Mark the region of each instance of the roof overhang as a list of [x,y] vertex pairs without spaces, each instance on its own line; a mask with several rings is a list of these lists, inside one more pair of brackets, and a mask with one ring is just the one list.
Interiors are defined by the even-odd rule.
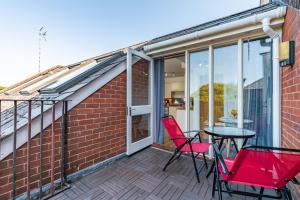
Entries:
[[257,14],[251,16],[227,23],[215,26],[202,30],[191,33],[148,45],[144,45],[144,51],[149,55],[153,57],[158,57],[163,55],[167,55],[171,53],[178,53],[187,49],[192,49],[196,47],[198,48],[202,46],[220,44],[232,41],[236,41],[236,38],[243,38],[256,37],[265,35],[262,29],[262,25],[261,21],[266,18],[272,19],[271,24],[272,28],[277,29],[281,29],[282,25],[284,22],[284,17],[286,13],[286,6],[282,6],[275,9],[265,12]]

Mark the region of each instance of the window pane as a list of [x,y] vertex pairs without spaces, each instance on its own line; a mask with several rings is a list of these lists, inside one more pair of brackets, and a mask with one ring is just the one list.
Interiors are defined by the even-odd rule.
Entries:
[[[186,110],[185,99],[185,56],[177,56],[179,57],[168,58],[164,60],[164,101],[165,115],[170,115],[174,116],[174,117],[181,128],[184,132],[186,130],[185,123],[185,114]],[[170,140],[168,132],[165,129],[164,136],[164,144],[165,146],[173,148],[173,141]]]
[[231,45],[229,46],[220,47],[214,49],[214,117],[215,125],[220,126],[232,126],[236,127],[237,125],[237,82],[238,76],[237,71],[238,73],[237,57],[238,53],[237,49],[237,45]]
[[133,56],[133,60],[134,64],[132,66],[132,106],[146,105],[150,104],[150,87],[151,89],[149,74],[150,67],[150,63],[149,61],[144,59],[137,56]]
[[261,39],[245,42],[243,47],[244,51],[243,60],[244,67],[243,72],[244,85],[243,86],[243,94],[244,98],[243,102],[244,106],[244,127],[252,130],[256,131],[256,138],[250,141],[253,143],[259,145],[264,145],[271,146],[272,144],[272,75],[272,71],[271,48],[272,44],[270,39]]
[[[190,89],[189,93],[190,97],[190,130],[202,130],[208,126],[208,115],[209,117],[208,111],[209,109],[208,94],[208,51],[208,50],[190,53]],[[208,141],[208,134],[202,134],[201,137],[206,141]]]
[[149,136],[150,126],[150,118],[151,120],[150,114],[146,114],[142,115],[132,116],[132,141],[133,143],[143,139]]

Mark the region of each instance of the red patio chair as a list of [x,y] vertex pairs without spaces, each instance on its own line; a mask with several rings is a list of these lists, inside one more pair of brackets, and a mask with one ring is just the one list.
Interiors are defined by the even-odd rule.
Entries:
[[[195,171],[198,183],[199,181],[200,183],[199,175],[197,167],[195,158],[201,153],[202,153],[204,160],[206,168],[207,168],[207,164],[205,154],[209,149],[210,144],[208,143],[202,143],[199,130],[195,131],[195,130],[191,131],[183,132],[177,123],[173,116],[167,116],[162,118],[162,122],[174,144],[175,144],[176,148],[173,154],[169,160],[166,164],[163,169],[164,172],[168,166],[182,155],[182,153],[191,153],[192,158]],[[192,137],[186,137],[184,133],[197,133]],[[192,142],[197,138],[198,138],[199,142]],[[180,154],[177,156],[178,152]],[[193,153],[197,153],[196,155]]]
[[[222,199],[222,192],[226,192],[230,194],[236,194],[257,197],[262,200],[263,196],[267,198],[282,199],[282,193],[286,200],[292,200],[291,193],[286,184],[291,181],[295,184],[299,184],[299,183],[295,176],[300,172],[300,150],[283,148],[256,146],[248,146],[242,148],[234,159],[230,158],[223,159],[217,145],[213,143],[213,147],[215,155],[215,162],[219,164],[215,166],[215,175],[213,183],[213,197],[215,191],[218,190],[219,195],[219,199]],[[228,183],[232,183],[258,187],[260,187],[260,191],[259,193],[229,190]],[[265,188],[276,190],[277,195],[267,195],[263,193]],[[221,189],[224,182],[226,190]],[[216,189],[216,180],[218,183],[218,189]]]

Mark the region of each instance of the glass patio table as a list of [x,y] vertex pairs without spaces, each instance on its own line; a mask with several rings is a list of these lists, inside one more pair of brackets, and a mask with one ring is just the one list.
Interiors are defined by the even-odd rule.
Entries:
[[[238,152],[238,149],[237,144],[236,144],[234,139],[244,139],[242,147],[245,146],[249,138],[251,138],[255,136],[256,134],[256,132],[247,129],[232,127],[218,127],[215,126],[213,127],[206,128],[205,127],[204,132],[212,136],[212,140],[214,144],[216,140],[220,140],[220,142],[218,146],[219,150],[221,151],[222,146],[225,139],[232,139],[234,146],[237,152]],[[207,177],[212,173],[215,163],[213,163],[207,175]]]
[[[220,117],[219,120],[220,122],[231,125],[235,125],[235,127],[238,123],[238,120],[236,118],[228,117]],[[251,124],[254,122],[252,120],[244,119],[243,118],[243,123],[244,125]]]

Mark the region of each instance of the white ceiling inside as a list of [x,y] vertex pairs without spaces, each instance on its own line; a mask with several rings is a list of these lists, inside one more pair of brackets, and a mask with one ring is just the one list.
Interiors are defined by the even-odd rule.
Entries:
[[181,57],[177,57],[166,59],[164,61],[164,65],[165,77],[173,77],[184,76],[185,70],[185,60],[184,56],[179,56]]

